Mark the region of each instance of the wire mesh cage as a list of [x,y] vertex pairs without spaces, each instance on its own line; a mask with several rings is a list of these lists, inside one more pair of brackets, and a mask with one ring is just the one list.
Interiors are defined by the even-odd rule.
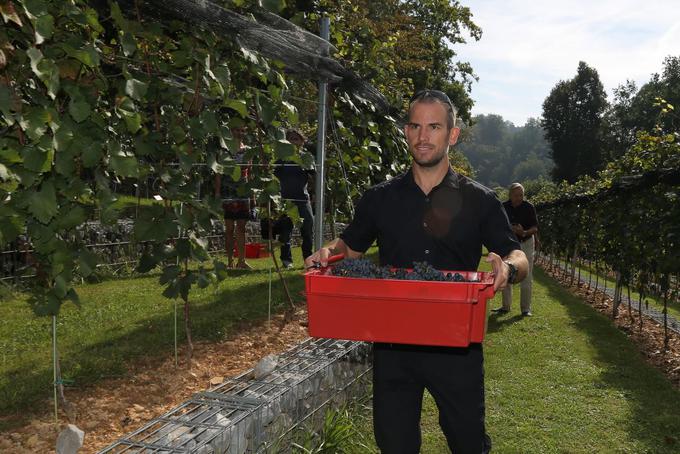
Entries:
[[274,368],[267,374],[259,376],[255,367],[208,390],[196,394],[182,404],[118,440],[99,453],[134,453],[138,454],[193,453],[209,454],[214,453],[241,454],[261,452],[282,452],[290,444],[282,441],[303,421],[314,424],[314,416],[320,409],[343,404],[370,369],[369,345],[361,342],[326,339],[309,339],[278,356]]

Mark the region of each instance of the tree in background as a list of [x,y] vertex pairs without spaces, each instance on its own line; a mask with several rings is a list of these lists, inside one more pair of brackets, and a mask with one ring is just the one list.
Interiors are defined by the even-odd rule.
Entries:
[[552,147],[552,157],[555,165],[552,174],[555,181],[566,180],[573,183],[581,175],[593,175],[602,168],[605,160],[603,154],[602,128],[603,116],[607,107],[606,94],[597,71],[584,62],[580,62],[575,76],[572,80],[558,82],[543,104],[543,118],[541,122],[546,134],[546,138]]
[[[650,131],[657,125],[666,133],[677,131],[680,127],[680,115],[666,115],[659,119],[659,114],[667,103],[673,106],[680,106],[680,57],[668,56],[663,62],[663,70],[661,74],[656,73],[652,75],[650,81],[641,86],[639,90],[634,82],[628,81],[614,90],[614,99],[605,116],[604,132],[605,142],[608,153],[608,160],[613,160],[623,156],[628,149],[636,142],[637,133],[641,131]],[[665,101],[659,103],[659,98]]]
[[340,2],[332,0],[297,1],[297,12],[291,7],[284,11],[293,21],[304,22],[300,12],[315,20],[307,20],[305,28],[314,31],[317,26],[315,19],[320,13],[331,17],[331,41],[338,49],[337,57],[347,67],[354,71],[384,93],[393,105],[400,106],[410,97],[414,90],[422,88],[437,88],[447,93],[458,108],[461,118],[469,119],[473,102],[469,95],[471,82],[477,79],[469,63],[455,61],[457,46],[466,42],[466,35],[477,41],[481,36],[481,30],[473,21],[469,8],[461,6],[457,1],[439,0],[359,0],[351,2]]
[[545,139],[539,120],[532,118],[528,119],[524,126],[518,127],[496,114],[474,116],[472,125],[464,130],[462,141],[458,148],[468,159],[473,169],[477,180],[488,187],[507,186],[514,181],[523,181],[545,177],[549,175],[552,164],[549,154],[549,147]]

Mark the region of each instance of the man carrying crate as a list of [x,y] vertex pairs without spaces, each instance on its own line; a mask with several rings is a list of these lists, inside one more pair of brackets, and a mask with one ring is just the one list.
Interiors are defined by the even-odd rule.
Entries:
[[[435,90],[421,90],[412,97],[404,131],[414,163],[409,171],[367,190],[358,204],[354,218],[341,235],[305,260],[307,266],[326,265],[331,255],[344,254],[346,258],[359,258],[377,238],[381,264],[410,269],[414,262],[428,262],[437,269],[476,271],[484,245],[490,251],[487,260],[493,266],[494,290],[504,289],[508,284],[521,281],[527,273],[528,263],[510,227],[505,211],[493,191],[453,171],[449,165],[448,148],[456,142],[460,131],[456,124],[456,110],[446,94]],[[440,425],[453,452],[475,454],[490,452],[491,442],[485,431],[484,377],[482,345],[474,344],[464,348],[375,343],[373,381],[374,431],[378,446],[384,454],[416,454],[421,447],[420,418],[424,389],[428,390],[438,405]]]

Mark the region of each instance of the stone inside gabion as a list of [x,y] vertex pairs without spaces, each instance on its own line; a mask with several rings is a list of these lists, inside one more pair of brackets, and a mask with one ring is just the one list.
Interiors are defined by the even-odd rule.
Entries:
[[175,452],[179,448],[182,452],[242,454],[257,452],[264,447],[276,446],[282,441],[277,439],[305,418],[310,424],[323,424],[323,412],[311,414],[326,405],[339,406],[348,401],[348,393],[357,386],[349,386],[370,368],[370,346],[361,342],[320,339],[310,339],[276,358],[272,357],[259,364],[266,367],[255,380],[254,370],[244,373],[226,385],[219,385],[210,393],[201,394],[171,412],[178,420],[175,424],[161,421],[149,425],[149,434],[142,431],[134,437],[124,439],[126,443],[118,445],[133,448],[125,452],[134,452],[134,440],[159,447],[153,452]]

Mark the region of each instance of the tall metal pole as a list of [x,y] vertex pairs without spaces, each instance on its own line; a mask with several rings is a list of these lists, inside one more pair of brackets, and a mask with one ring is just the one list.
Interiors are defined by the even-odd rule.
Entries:
[[[324,240],[323,235],[324,229],[324,225],[323,221],[325,200],[324,194],[325,182],[325,147],[326,125],[327,85],[326,80],[319,80],[319,107],[318,118],[317,141],[316,176],[316,185],[315,192],[316,202],[315,206],[314,239],[315,250],[319,250],[323,246]],[[327,16],[320,19],[320,36],[327,41],[329,40],[330,20]]]

